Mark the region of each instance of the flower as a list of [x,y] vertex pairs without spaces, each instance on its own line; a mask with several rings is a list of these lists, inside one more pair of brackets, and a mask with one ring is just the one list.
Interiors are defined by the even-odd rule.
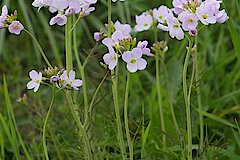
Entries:
[[138,70],[144,70],[146,68],[147,64],[146,60],[140,57],[142,57],[142,50],[139,48],[135,48],[131,51],[128,51],[124,52],[123,56],[122,54],[122,58],[126,63],[127,61],[127,68],[129,72],[134,73]]
[[216,23],[217,20],[214,14],[215,10],[212,9],[212,6],[208,5],[207,4],[206,2],[205,4],[203,4],[199,7],[196,9],[196,14],[201,22],[205,25],[213,24]]
[[14,34],[19,35],[24,28],[24,26],[18,21],[13,21],[9,26],[8,28],[9,32]]
[[197,35],[197,29],[193,28],[195,29],[190,29],[189,31],[189,35],[194,37],[195,36]]
[[52,76],[50,79],[50,83],[55,83],[59,81],[60,79],[61,78],[57,75],[58,76]]
[[102,38],[102,34],[99,32],[95,32],[94,34],[94,38],[96,41],[100,41]]
[[75,79],[75,71],[71,70],[69,73],[69,78],[67,84],[71,86],[73,89],[78,90],[80,89],[78,87],[82,86],[82,80],[78,79]]
[[112,37],[111,38],[107,38],[103,39],[102,43],[108,47],[111,46],[118,46],[120,41],[122,41],[124,38],[123,34],[121,34],[123,33],[119,31],[115,31],[112,35]]
[[178,20],[178,19],[172,16],[172,17],[168,19],[169,33],[172,38],[176,38],[175,37],[179,40],[182,40],[184,37],[184,33],[181,27],[181,25]]
[[0,18],[0,22],[3,23],[6,21],[8,14],[8,10],[6,5],[5,4],[2,8],[2,12]]
[[35,92],[39,89],[41,81],[42,81],[42,74],[41,72],[37,73],[35,70],[31,70],[33,71],[29,72],[29,75],[31,79],[32,80],[28,82],[27,85],[27,89],[34,89],[34,93]]
[[169,10],[166,6],[162,5],[157,9],[154,9],[153,12],[153,16],[158,22],[164,24],[167,19],[168,14],[169,16]]
[[147,13],[143,13],[142,15],[138,16],[136,16],[136,21],[137,25],[135,27],[135,31],[138,32],[139,32],[150,29],[153,23],[153,19],[152,16]]
[[144,42],[139,41],[137,45],[137,49],[138,48],[142,50],[142,54],[145,55],[149,56],[153,56],[153,54],[151,54],[151,51],[148,47],[147,49],[148,41],[142,41]]
[[129,38],[132,36],[130,34],[131,30],[131,26],[128,24],[122,24],[118,21],[116,21],[114,26],[116,31],[118,31],[122,33],[124,38]]
[[217,11],[216,14],[216,18],[218,23],[225,23],[229,18],[227,15],[226,11],[224,10],[220,11]]
[[61,26],[65,25],[67,21],[67,17],[66,16],[61,14],[58,14],[50,20],[50,25],[52,25],[59,24],[57,25]]
[[112,47],[108,47],[109,53],[105,54],[103,57],[104,62],[107,64],[109,69],[112,70],[117,66],[118,59],[118,55],[117,54]]
[[198,23],[198,17],[194,14],[189,12],[189,11],[185,11],[181,13],[180,13],[178,17],[179,19],[182,23],[182,27],[184,31],[190,31],[188,30],[193,29],[197,27]]

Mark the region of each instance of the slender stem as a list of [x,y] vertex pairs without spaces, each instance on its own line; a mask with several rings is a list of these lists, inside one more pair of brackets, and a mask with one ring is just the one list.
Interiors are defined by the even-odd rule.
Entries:
[[[121,120],[120,113],[119,105],[118,94],[118,88],[117,84],[119,83],[117,83],[118,79],[117,76],[116,76],[114,78],[114,73],[113,71],[111,76],[112,80],[112,88],[114,103],[115,112],[117,124],[117,129],[119,145],[120,145],[121,155],[123,160],[126,159],[126,154],[124,140],[123,136]],[[117,65],[115,76],[116,74],[117,75],[118,71],[118,67]]]
[[53,68],[51,64],[45,54],[41,46],[37,40],[32,33],[25,29],[24,30],[25,32],[30,35],[37,45],[37,47],[39,50],[44,60],[48,66],[48,67]]
[[201,89],[200,74],[199,70],[201,69],[201,66],[199,62],[199,57],[197,51],[197,39],[196,37],[195,42],[196,48],[194,54],[195,52],[195,57],[194,55],[195,61],[196,78],[197,91],[197,95],[198,105],[199,113],[200,129],[200,147],[199,152],[200,150],[200,156],[201,154],[200,159],[202,156],[204,160],[203,146],[204,148],[204,128],[203,113],[202,106]]
[[84,126],[86,129],[86,125],[87,127],[89,121],[89,117],[91,116],[93,108],[94,103],[96,99],[98,93],[103,84],[107,77],[109,73],[109,70],[105,75],[102,80],[99,84],[96,90],[97,91],[95,91],[93,96],[89,107],[88,114],[87,118],[85,119]]
[[187,129],[188,145],[188,150],[187,148],[188,154],[187,153],[188,160],[192,160],[192,138],[191,121],[191,114],[190,101],[190,97],[188,97],[187,79],[187,71],[188,67],[189,59],[191,55],[192,43],[192,42],[188,37],[189,43],[188,49],[184,64],[183,73],[183,90],[185,103],[187,119]]
[[129,150],[130,156],[130,160],[133,160],[133,143],[132,143],[129,129],[128,114],[128,100],[130,85],[130,76],[131,76],[129,72],[128,71],[127,78],[126,88],[125,95],[124,109],[124,113],[125,127],[127,139]]
[[[84,67],[81,62],[79,56],[77,46],[77,38],[76,27],[74,27],[73,30],[73,40],[74,52],[75,56],[80,72],[80,73],[82,80],[83,93],[84,103],[84,118],[87,119],[88,115],[88,96],[86,79],[85,74]],[[76,18],[74,15],[73,19],[74,17],[74,23],[76,19]]]
[[[163,143],[163,146],[166,147],[166,137],[165,132],[166,134],[165,125],[163,109],[163,105],[161,92],[160,75],[160,66],[159,59],[160,53],[156,53],[155,57],[156,59],[156,81],[157,89],[158,101],[158,105],[160,114],[161,128],[161,129],[163,133],[162,139]],[[155,42],[158,42],[157,28],[155,26],[154,28]]]
[[46,133],[47,123],[50,116],[50,112],[51,113],[54,100],[55,96],[55,88],[53,85],[52,97],[48,111],[46,117],[44,121],[43,132],[43,136],[42,134],[43,138],[43,146],[45,157],[46,160],[49,160],[47,148],[46,139]]
[[83,125],[82,122],[81,122],[77,112],[75,109],[75,107],[72,99],[71,94],[69,94],[67,93],[66,95],[68,103],[69,103],[69,106],[74,119],[83,138],[83,140],[86,146],[86,150],[88,157],[87,159],[90,160],[92,160],[92,153],[90,144],[88,136],[86,131],[85,130]]
[[[115,74],[113,70],[111,74],[112,84],[112,89],[114,102],[114,106],[116,118],[117,124],[117,130],[118,136],[117,134],[119,144],[120,146],[121,155],[123,160],[127,159],[126,158],[126,154],[124,141],[122,127],[120,113],[119,105],[118,92],[118,66],[116,66],[115,72]],[[108,37],[111,37],[111,4],[111,0],[108,0]]]
[[73,67],[72,56],[72,32],[69,32],[71,28],[72,24],[72,17],[68,17],[67,23],[65,27],[65,37],[66,53],[66,68],[69,73],[70,69],[71,71]]

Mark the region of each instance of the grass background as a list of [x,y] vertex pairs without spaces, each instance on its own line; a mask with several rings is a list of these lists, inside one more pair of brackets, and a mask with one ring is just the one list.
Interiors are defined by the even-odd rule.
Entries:
[[[239,42],[240,18],[240,8],[238,0],[224,0],[223,8],[225,8],[230,18],[227,23],[208,26],[201,30],[198,38],[199,42],[198,53],[201,58],[202,70],[201,69],[202,99],[204,111],[205,143],[205,152],[209,159],[240,159],[240,131],[238,126],[240,112],[240,47]],[[24,31],[18,36],[10,34],[5,30],[0,30],[0,37],[0,116],[0,159],[25,159],[26,155],[24,149],[24,145],[34,159],[44,159],[41,137],[43,122],[51,97],[49,88],[43,85],[38,93],[26,90],[26,84],[29,80],[27,73],[32,69],[43,70],[46,66],[32,40]],[[187,40],[179,41],[170,38],[166,32],[158,31],[160,39],[168,41],[169,49],[165,57],[165,61],[168,77],[167,79],[163,68],[161,68],[161,78],[165,120],[167,128],[165,133],[161,132],[159,118],[159,113],[157,105],[157,94],[155,80],[155,64],[154,59],[149,58],[147,69],[132,76],[129,104],[130,128],[134,142],[134,149],[135,159],[140,159],[142,144],[144,144],[145,154],[144,159],[161,159],[164,155],[171,159],[180,159],[181,151],[186,144],[179,137],[186,138],[186,120],[181,81],[183,62],[186,51]],[[31,6],[32,0],[5,0],[0,2],[1,6],[6,3],[11,11],[18,9],[18,18],[28,30],[34,33],[53,65],[63,67],[65,63],[64,38],[64,28],[56,26],[50,27],[48,23],[51,16],[47,9],[43,9],[39,12]],[[107,79],[101,89],[94,104],[94,111],[91,120],[91,125],[88,130],[90,137],[95,159],[120,159],[120,155],[116,135],[116,128],[110,79]],[[73,121],[63,94],[59,93],[56,99],[47,134],[48,148],[51,159],[84,159],[83,144],[81,139],[76,136],[76,127]],[[83,61],[89,56],[90,52],[94,47],[93,53],[89,58],[86,68],[86,74],[90,98],[106,72],[99,63],[102,59],[103,54],[107,51],[105,47],[99,44],[94,48],[96,42],[93,39],[93,32],[103,29],[107,19],[107,0],[101,0],[96,5],[96,11],[82,20],[77,27],[79,53]],[[148,10],[163,4],[171,7],[171,1],[167,0],[158,1],[154,0],[128,0],[124,3],[120,2],[113,4],[113,21],[119,20],[123,23],[130,23],[134,26],[134,16]],[[196,84],[193,89],[193,95],[191,100],[192,114],[193,142],[195,148],[193,156],[197,155],[199,128],[199,121],[197,109]],[[170,90],[177,119],[183,135],[178,135],[175,131],[170,112],[166,85],[168,80],[170,84]],[[126,70],[124,66],[120,66],[119,84],[120,104],[123,108]],[[147,40],[152,44],[154,39],[151,31],[136,34],[138,40]],[[80,115],[83,108],[82,90],[74,93],[75,100],[79,107]],[[168,148],[163,150],[161,140],[161,134],[166,134]],[[15,101],[25,93],[27,94],[27,104],[21,104]],[[3,83],[3,73],[6,77],[5,90]],[[79,71],[75,62],[75,69],[79,78]],[[7,93],[7,82],[9,95]],[[16,118],[13,119],[13,112]]]

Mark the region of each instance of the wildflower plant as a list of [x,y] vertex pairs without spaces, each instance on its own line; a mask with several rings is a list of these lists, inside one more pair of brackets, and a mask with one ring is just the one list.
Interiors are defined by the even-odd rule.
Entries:
[[[63,53],[65,54],[65,68],[61,67],[56,67],[48,60],[47,55],[33,34],[26,29],[18,19],[17,10],[10,14],[6,5],[2,6],[2,11],[0,17],[0,29],[7,29],[11,34],[19,35],[23,30],[32,37],[46,64],[45,70],[40,71],[32,69],[29,73],[29,80],[26,84],[26,88],[35,92],[41,92],[42,84],[50,87],[52,94],[51,100],[47,112],[43,116],[44,121],[42,131],[42,145],[45,159],[48,160],[55,157],[49,156],[49,148],[47,139],[48,125],[53,108],[55,99],[60,91],[66,97],[67,109],[70,110],[75,127],[73,132],[82,143],[80,149],[84,150],[84,156],[79,158],[92,160],[100,158],[94,154],[101,151],[101,158],[105,158],[130,159],[130,160],[139,159],[138,150],[140,145],[135,145],[135,141],[141,138],[141,159],[145,159],[145,147],[151,125],[151,117],[147,127],[145,129],[144,112],[141,119],[142,130],[140,137],[137,130],[134,134],[129,125],[129,99],[131,91],[132,76],[138,74],[137,72],[146,73],[145,69],[149,68],[147,59],[155,59],[155,70],[156,74],[153,80],[152,91],[151,104],[158,106],[160,125],[160,142],[150,141],[148,145],[152,145],[156,147],[158,152],[160,151],[164,153],[163,159],[169,159],[165,155],[169,154],[176,158],[193,160],[193,144],[191,110],[191,96],[193,88],[195,87],[193,83],[196,82],[197,99],[199,118],[199,144],[197,156],[201,159],[206,159],[205,152],[203,113],[201,94],[200,75],[201,66],[199,63],[198,43],[197,38],[203,28],[210,25],[218,23],[221,24],[226,22],[229,18],[225,10],[221,8],[222,1],[218,0],[172,0],[173,7],[169,8],[164,5],[143,12],[135,16],[135,27],[125,21],[131,22],[131,15],[126,12],[126,18],[121,18],[122,22],[118,21],[112,22],[112,2],[119,4],[124,1],[125,5],[128,2],[124,0],[107,0],[108,14],[108,22],[102,30],[94,33],[93,37],[97,43],[91,52],[99,45],[105,48],[105,52],[101,55],[101,65],[105,70],[105,75],[97,87],[90,102],[89,99],[88,81],[85,74],[88,57],[84,61],[80,58],[78,48],[78,36],[76,26],[80,20],[94,11],[97,0],[33,0],[32,5],[39,11],[44,8],[48,10],[52,16],[48,23],[51,26],[56,25],[65,28],[65,49]],[[104,82],[108,77],[111,82],[112,96],[114,108],[116,124],[118,146],[106,145],[105,148],[114,148],[114,152],[108,153],[113,157],[102,157],[106,154],[102,151],[101,145],[95,145],[93,141],[94,134],[91,133],[91,120],[94,107],[98,94]],[[183,98],[185,104],[186,118],[186,137],[184,137],[183,132],[179,126],[175,113],[170,87],[167,68],[165,62],[165,56],[168,52],[170,44],[165,40],[160,41],[159,34],[160,30],[168,32],[170,37],[179,40],[187,39],[189,44],[186,48],[188,52],[184,56],[184,61],[182,74]],[[181,157],[169,148],[167,128],[165,109],[168,104],[179,143],[172,147],[178,151]],[[153,32],[151,41],[145,38],[138,40],[136,33],[150,30]],[[36,158],[29,154],[21,139],[20,145],[23,146],[23,152],[27,154],[27,159],[31,160]],[[190,59],[192,62],[192,74],[188,83],[187,73]],[[27,93],[17,100],[17,102],[27,105]],[[119,80],[124,81],[125,92],[122,95]],[[80,104],[75,97],[83,99],[83,108],[78,108]],[[126,68],[119,73],[119,69],[123,64]],[[0,111],[0,122],[5,120]],[[162,82],[161,75],[165,76],[166,80]],[[0,131],[0,141],[4,138]],[[21,159],[20,152],[16,159]],[[8,98],[6,104],[10,106]],[[6,86],[4,86],[4,92],[6,92]],[[15,126],[11,126],[11,132]],[[4,84],[6,84],[5,76],[4,78]],[[71,155],[67,157],[76,158]],[[124,95],[122,100],[120,96]],[[142,112],[144,111],[144,102]],[[117,156],[112,154],[116,152]],[[7,126],[6,122],[3,127]],[[2,142],[0,146],[2,149]]]

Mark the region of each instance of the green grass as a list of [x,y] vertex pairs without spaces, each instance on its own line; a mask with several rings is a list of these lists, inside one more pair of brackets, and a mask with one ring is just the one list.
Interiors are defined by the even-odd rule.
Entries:
[[[200,71],[201,93],[204,121],[204,145],[203,149],[206,159],[233,160],[240,159],[240,63],[240,39],[240,5],[238,0],[224,1],[224,6],[230,18],[227,23],[208,26],[202,29],[198,37],[198,49],[199,63],[202,67]],[[155,72],[155,59],[147,58],[148,64],[147,69],[131,76],[131,80],[128,103],[128,119],[131,139],[134,150],[134,158],[147,160],[158,159],[180,159],[187,155],[185,150],[187,143],[186,119],[184,98],[182,90],[182,74],[184,59],[186,52],[187,40],[179,41],[170,38],[166,32],[158,31],[159,39],[168,41],[169,50],[165,55],[164,61],[166,68],[160,67],[160,89],[162,96],[163,109],[166,131],[162,132],[159,112]],[[40,160],[45,158],[42,140],[42,130],[45,118],[51,99],[51,88],[42,85],[37,93],[26,90],[26,84],[29,80],[28,73],[31,69],[42,70],[47,67],[34,43],[31,38],[23,31],[20,36],[11,35],[5,30],[0,30],[0,152],[0,160],[17,159]],[[107,0],[100,0],[96,6],[96,11],[79,22],[75,28],[76,36],[76,46],[73,57],[73,66],[78,78],[85,74],[87,86],[87,94],[82,88],[77,92],[72,93],[74,108],[83,123],[87,98],[90,105],[90,116],[85,127],[90,143],[93,159],[121,159],[119,144],[117,140],[117,124],[115,118],[114,104],[111,89],[112,81],[109,73],[100,64],[103,55],[107,50],[102,44],[95,44],[92,36],[94,32],[105,28],[104,26],[107,21]],[[57,160],[66,159],[86,159],[86,145],[83,138],[76,125],[64,93],[58,92],[55,97],[51,117],[48,122],[46,137],[49,159]],[[1,4],[7,4],[11,10],[18,9],[18,17],[27,29],[35,35],[53,66],[66,66],[65,61],[64,27],[49,26],[50,14],[47,10],[42,8],[39,14],[36,8],[31,7],[31,2],[22,0],[14,1],[4,0]],[[128,0],[128,3],[118,2],[113,4],[112,8],[113,12],[112,19],[135,24],[134,19],[135,15],[163,4],[171,6],[171,2],[167,0],[158,1],[154,0]],[[197,98],[197,83],[194,79],[192,88],[191,105],[193,148],[193,156],[196,160],[199,153],[199,114]],[[124,65],[120,65],[118,77],[118,94],[121,119],[124,125],[123,111],[127,72]],[[151,46],[155,41],[151,30],[143,33],[136,34],[138,40],[148,40]],[[171,104],[174,109],[180,132],[176,131],[171,112]],[[15,101],[25,93],[27,94],[27,103],[19,103]],[[191,76],[192,58],[190,59],[187,84],[190,83]],[[128,154],[127,140],[124,128],[122,125],[125,148]],[[166,136],[166,147],[163,147],[162,136]]]

